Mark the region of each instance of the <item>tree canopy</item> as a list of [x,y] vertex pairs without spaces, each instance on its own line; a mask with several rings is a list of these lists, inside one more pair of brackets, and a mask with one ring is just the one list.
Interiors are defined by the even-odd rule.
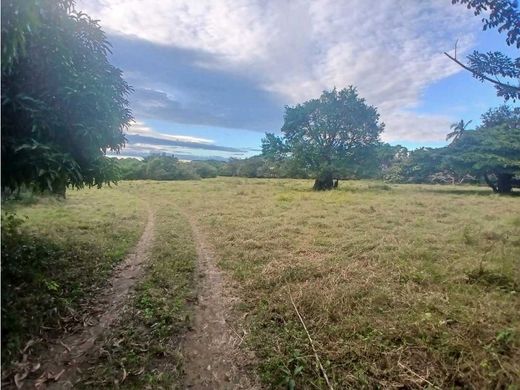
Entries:
[[297,162],[299,166],[307,170],[317,178],[314,187],[317,190],[329,189],[333,188],[333,178],[336,167],[351,163],[363,158],[368,151],[370,146],[376,145],[379,141],[379,136],[385,125],[379,122],[379,115],[375,107],[368,105],[363,98],[359,97],[356,88],[351,86],[341,90],[324,91],[320,97],[285,109],[284,124],[281,130],[283,137],[277,137],[272,134],[267,134],[263,142],[263,151],[266,156],[278,158],[289,157]]
[[110,45],[97,22],[84,13],[76,11],[71,0],[4,0],[2,4],[2,190],[15,190],[23,186],[63,193],[66,187],[98,186],[115,179],[114,162],[105,157],[107,150],[118,152],[125,142],[124,131],[132,118],[128,105],[127,96],[131,89],[123,79],[121,71],[109,63],[107,56],[110,51]]
[[387,178],[393,181],[406,182],[436,182],[459,183],[463,181],[474,182],[481,178],[497,193],[510,193],[513,187],[520,182],[514,178],[520,174],[520,108],[514,108],[504,105],[497,108],[491,109],[482,115],[481,124],[474,130],[464,130],[450,145],[440,148],[421,148],[413,151],[398,164],[387,174]]
[[[468,61],[467,65],[460,62],[457,58],[445,53],[451,59],[467,70],[471,72],[474,77],[482,81],[492,82],[497,92],[497,95],[503,97],[506,101],[510,99],[514,101],[520,99],[520,57],[513,59],[498,51],[483,53],[475,51],[467,57]],[[472,9],[476,16],[482,16],[483,30],[497,28],[500,33],[506,33],[506,45],[520,47],[520,12],[517,0],[452,0],[453,4],[459,3],[465,5],[468,9]]]
[[443,161],[443,166],[462,172],[470,173],[476,176],[482,176],[495,193],[511,193],[514,175],[520,174],[520,131],[519,110],[503,106],[496,109],[491,109],[482,116],[483,122],[475,131],[465,131],[462,137],[445,149],[445,157]]

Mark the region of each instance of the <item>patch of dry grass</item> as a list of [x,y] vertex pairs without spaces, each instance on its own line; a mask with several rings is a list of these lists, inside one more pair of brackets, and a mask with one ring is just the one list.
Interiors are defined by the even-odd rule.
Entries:
[[[240,309],[249,313],[250,336],[247,341],[259,358],[261,377],[270,386],[285,383],[291,374],[300,388],[324,387],[305,335],[287,295],[291,292],[316,343],[317,349],[336,388],[384,387],[501,388],[520,383],[520,329],[518,288],[520,280],[520,202],[518,198],[493,196],[487,188],[407,185],[384,186],[373,182],[343,182],[337,192],[313,193],[310,181],[278,180],[215,179],[197,182],[151,185],[150,191],[159,191],[194,214],[205,229],[219,253],[222,267],[232,273],[241,286],[244,302]],[[296,360],[303,371],[293,369]]]

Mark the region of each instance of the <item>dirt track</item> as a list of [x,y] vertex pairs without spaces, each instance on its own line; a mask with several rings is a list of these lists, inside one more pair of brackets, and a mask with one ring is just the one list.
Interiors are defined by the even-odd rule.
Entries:
[[185,388],[194,389],[255,389],[259,386],[252,381],[246,373],[244,366],[247,362],[247,358],[239,347],[245,335],[244,331],[232,328],[230,318],[235,300],[229,287],[229,283],[217,267],[214,252],[208,243],[204,234],[197,226],[195,222],[187,217],[191,225],[196,246],[198,261],[197,265],[198,287],[198,303],[195,308],[194,318],[191,330],[185,336],[182,346],[184,353]]
[[76,378],[77,368],[83,361],[88,351],[94,346],[95,342],[103,333],[117,318],[128,299],[129,294],[143,275],[144,269],[143,264],[147,261],[154,235],[155,223],[155,216],[153,211],[149,209],[146,227],[135,248],[116,269],[105,290],[101,292],[98,299],[94,305],[94,310],[97,314],[92,323],[83,328],[81,332],[64,336],[59,339],[53,341],[40,359],[42,374],[34,381],[28,381],[23,382],[23,388],[31,388],[64,389],[73,387]]

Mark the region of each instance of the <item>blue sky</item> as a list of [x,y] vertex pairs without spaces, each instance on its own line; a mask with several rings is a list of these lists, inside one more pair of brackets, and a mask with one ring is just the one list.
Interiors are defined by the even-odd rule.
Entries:
[[240,158],[258,154],[264,132],[278,132],[283,122],[283,108],[318,96],[325,89],[355,85],[370,104],[377,106],[386,128],[382,136],[384,141],[413,148],[421,146],[441,146],[451,123],[462,119],[477,122],[483,112],[502,103],[490,85],[480,83],[442,54],[453,49],[457,39],[459,59],[473,50],[503,50],[517,57],[518,50],[506,46],[504,37],[493,31],[482,32],[481,20],[463,6],[451,4],[451,0],[353,0],[342,2],[331,0],[308,1],[248,0],[193,1],[189,0],[81,0],[76,6],[99,20],[113,46],[112,62],[123,70],[124,76],[135,90],[130,100],[136,123],[130,127],[125,155],[142,155],[152,152],[172,153],[183,159]]

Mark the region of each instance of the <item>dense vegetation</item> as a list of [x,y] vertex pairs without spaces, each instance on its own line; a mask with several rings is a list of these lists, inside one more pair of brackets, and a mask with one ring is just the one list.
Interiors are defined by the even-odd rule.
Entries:
[[141,160],[133,158],[127,158],[118,160],[116,164],[119,172],[119,178],[123,180],[194,180],[204,178],[215,178],[219,172],[217,167],[223,165],[216,162],[204,162],[200,161],[184,162],[180,161],[172,155],[164,155],[151,155]]
[[467,182],[475,182],[481,179],[490,186],[494,192],[509,193],[519,183],[515,176],[520,174],[520,108],[511,108],[507,106],[503,106],[496,109],[491,109],[482,116],[482,124],[474,130],[468,130],[461,124],[457,124],[458,131],[450,134],[454,134],[452,143],[444,148],[422,148],[412,152],[399,164],[395,166],[388,177],[391,181],[420,183],[435,180],[454,183]]
[[115,179],[114,161],[105,157],[106,150],[119,151],[125,142],[124,131],[132,118],[126,98],[131,89],[122,78],[122,72],[110,64],[107,57],[111,47],[97,22],[84,13],[76,11],[72,0],[2,0],[2,147],[2,192],[11,192],[26,186],[38,190],[49,190],[64,195],[66,187],[99,186]]

